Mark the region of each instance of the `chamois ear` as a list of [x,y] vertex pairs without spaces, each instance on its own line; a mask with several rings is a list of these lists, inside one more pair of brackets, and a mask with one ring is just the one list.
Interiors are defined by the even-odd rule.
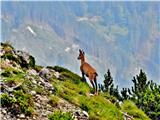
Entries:
[[83,50],[81,49],[78,50],[80,51],[78,52],[83,53]]
[[82,54],[85,54],[83,50],[82,49]]

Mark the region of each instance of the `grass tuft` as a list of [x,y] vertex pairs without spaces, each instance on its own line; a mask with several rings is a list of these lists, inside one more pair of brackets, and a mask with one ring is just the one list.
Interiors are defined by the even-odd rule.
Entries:
[[54,113],[49,115],[48,118],[50,120],[73,120],[71,113],[68,112],[64,113],[60,112],[62,111],[55,111]]
[[150,120],[142,110],[137,108],[137,106],[132,102],[128,100],[126,101],[124,101],[124,102],[121,107],[122,107],[122,111],[125,112],[126,112],[130,115],[134,117],[135,120]]

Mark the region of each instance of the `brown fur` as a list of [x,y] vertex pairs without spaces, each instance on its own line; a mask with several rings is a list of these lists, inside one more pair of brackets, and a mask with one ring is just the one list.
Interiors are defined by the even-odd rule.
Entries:
[[[83,79],[85,74],[89,79],[92,85],[95,90],[95,94],[97,94],[97,82],[96,78],[98,75],[96,71],[91,65],[86,62],[85,61],[84,52],[81,50],[79,50],[80,54],[79,52],[78,60],[81,60],[81,64],[80,69],[82,73],[82,75]],[[95,88],[96,85],[96,90]],[[94,85],[95,83],[95,87]]]

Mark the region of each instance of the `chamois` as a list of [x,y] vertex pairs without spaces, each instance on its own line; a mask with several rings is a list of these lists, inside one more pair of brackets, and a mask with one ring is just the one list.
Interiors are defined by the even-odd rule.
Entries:
[[86,82],[85,75],[88,77],[93,87],[95,93],[93,94],[98,95],[97,86],[97,79],[96,78],[98,75],[96,71],[91,65],[86,62],[85,61],[85,55],[84,57],[85,53],[82,51],[84,50],[79,50],[79,55],[77,59],[80,60],[81,60],[81,64],[80,69],[82,73],[82,77],[85,82]]

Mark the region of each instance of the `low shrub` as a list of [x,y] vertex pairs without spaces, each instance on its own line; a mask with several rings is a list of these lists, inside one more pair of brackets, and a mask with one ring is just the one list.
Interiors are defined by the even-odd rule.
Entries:
[[8,47],[12,48],[13,50],[13,48],[10,42],[8,41],[7,41],[4,43],[1,42],[1,45],[3,48]]
[[19,63],[18,57],[17,59],[12,53],[7,53],[2,56],[0,57],[2,58],[14,61],[17,63]]
[[62,80],[66,80],[67,79],[72,80],[75,84],[79,84],[81,80],[81,77],[67,69],[59,66],[50,67],[52,66],[47,66],[47,68],[52,69],[60,73],[60,77]]
[[9,94],[3,93],[5,94],[1,94],[0,98],[1,102],[1,106],[4,107],[11,107],[16,101],[16,100],[8,95]]
[[135,120],[150,120],[146,114],[140,109],[138,109],[136,105],[132,102],[128,100],[124,101],[124,102],[121,107],[123,112],[127,112],[128,114],[133,116]]
[[30,116],[30,114],[31,116],[34,110],[33,108],[34,106],[32,98],[33,97],[29,94],[23,93],[23,91],[19,90],[18,91],[14,91],[14,95],[17,101],[17,104],[20,106],[21,112],[25,114]]
[[12,74],[8,71],[5,71],[0,74],[4,77],[11,77]]
[[51,120],[73,120],[71,113],[68,112],[64,113],[60,112],[62,111],[56,111],[52,114],[48,115],[48,119]]
[[29,66],[31,67],[35,67],[35,58],[34,57],[30,55],[29,58]]
[[36,93],[42,95],[43,95],[45,91],[44,87],[40,86],[42,85],[37,85],[35,89]]
[[70,80],[74,83],[77,84],[79,84],[81,80],[81,79],[82,78],[77,75],[71,72],[61,72],[61,76],[60,74],[61,79],[67,80],[65,79]]
[[67,69],[59,66],[53,66],[55,67],[49,66],[46,67],[49,68],[61,73],[62,72],[72,72]]
[[41,72],[39,71],[44,67],[37,65],[35,65],[34,68],[37,72]]
[[49,98],[49,103],[52,107],[56,107],[58,105],[59,99],[57,96],[51,95]]

